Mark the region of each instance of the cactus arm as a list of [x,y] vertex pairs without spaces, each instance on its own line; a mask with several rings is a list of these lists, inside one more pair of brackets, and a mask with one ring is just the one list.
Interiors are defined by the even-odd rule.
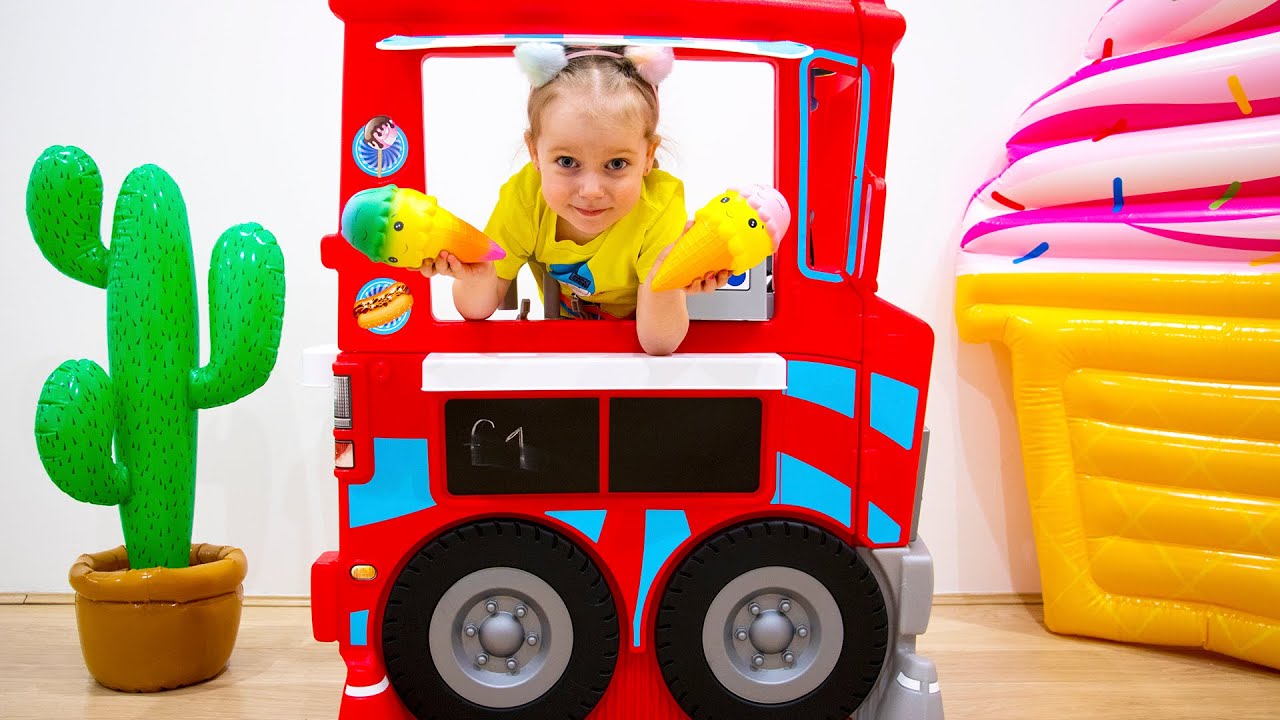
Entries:
[[56,486],[76,500],[101,505],[119,505],[130,497],[131,485],[126,467],[112,460],[112,440],[115,428],[115,403],[111,380],[100,366],[89,360],[67,360],[51,373],[42,388],[35,418],[35,432],[38,451],[46,471]]
[[44,257],[58,270],[72,278],[96,287],[105,288],[108,274],[109,254],[100,237],[103,183],[96,164],[85,152],[73,146],[52,146],[45,150],[35,163],[29,179],[26,198],[26,212],[33,236]]
[[227,229],[215,244],[209,272],[210,325],[211,345],[209,364],[191,372],[189,402],[192,408],[203,409],[230,403],[252,392],[264,384],[274,366],[279,344],[284,306],[285,283],[283,257],[273,235],[257,224],[247,223]]

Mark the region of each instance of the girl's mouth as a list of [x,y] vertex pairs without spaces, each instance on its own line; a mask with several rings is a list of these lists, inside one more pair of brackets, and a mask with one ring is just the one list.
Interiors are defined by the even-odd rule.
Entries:
[[605,212],[608,208],[590,210],[574,206],[574,208],[577,212],[586,217],[595,217]]

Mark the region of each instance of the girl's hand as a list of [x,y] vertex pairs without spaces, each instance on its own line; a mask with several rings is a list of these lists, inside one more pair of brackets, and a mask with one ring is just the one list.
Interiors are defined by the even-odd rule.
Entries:
[[495,273],[493,261],[484,261],[476,263],[463,263],[454,255],[446,251],[442,251],[437,258],[421,266],[419,270],[425,277],[430,278],[439,275],[447,276],[460,280],[491,276]]
[[730,276],[730,270],[721,270],[717,272],[709,272],[702,278],[696,279],[684,289],[687,295],[693,295],[713,292],[721,287],[725,286]]
[[[699,295],[704,292],[715,292],[721,288],[727,283],[731,273],[726,270],[720,270],[716,273],[708,273],[685,286],[685,295]],[[645,279],[645,283],[652,287],[654,275],[658,275],[658,270],[677,243],[673,242],[654,259],[653,268],[649,270],[649,277]],[[689,232],[689,228],[694,227],[694,222],[690,220],[685,225],[685,232]]]
[[[726,284],[731,274],[729,270],[721,270],[717,272],[710,272],[701,278],[696,279],[683,289],[687,295],[692,295],[713,292]],[[674,243],[663,250],[657,257],[645,283],[651,286],[653,278],[673,248]]]

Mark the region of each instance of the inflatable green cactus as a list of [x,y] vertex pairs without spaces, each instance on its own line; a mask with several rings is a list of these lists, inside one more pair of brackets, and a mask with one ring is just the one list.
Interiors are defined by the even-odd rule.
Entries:
[[43,152],[32,170],[26,199],[29,224],[40,251],[55,268],[74,279],[107,290],[109,374],[91,360],[64,361],[45,381],[35,418],[36,443],[45,469],[58,488],[79,501],[118,506],[131,568],[188,567],[191,546],[197,445],[197,410],[231,403],[263,385],[274,365],[281,332],[285,285],[282,254],[272,234],[256,224],[237,225],[224,232],[213,249],[209,275],[211,350],[209,364],[200,367],[197,301],[192,249],[185,205],[176,182],[162,169],[151,164],[137,168],[126,178],[116,204],[110,246],[106,248],[99,237],[104,186],[95,162],[79,148],[54,146]]

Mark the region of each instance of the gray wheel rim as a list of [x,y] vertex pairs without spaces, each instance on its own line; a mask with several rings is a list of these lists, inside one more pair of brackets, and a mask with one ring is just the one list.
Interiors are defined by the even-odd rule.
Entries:
[[829,590],[819,581],[805,572],[790,567],[770,566],[745,572],[726,585],[711,602],[703,623],[702,644],[705,659],[717,680],[728,690],[742,699],[762,704],[778,704],[793,701],[818,688],[830,676],[843,650],[844,628],[839,608]]
[[458,580],[442,597],[431,617],[428,640],[432,661],[443,680],[462,697],[477,705],[492,708],[511,708],[534,701],[552,688],[564,673],[573,652],[573,626],[566,606],[559,594],[545,581],[523,570],[506,566],[478,570]]

